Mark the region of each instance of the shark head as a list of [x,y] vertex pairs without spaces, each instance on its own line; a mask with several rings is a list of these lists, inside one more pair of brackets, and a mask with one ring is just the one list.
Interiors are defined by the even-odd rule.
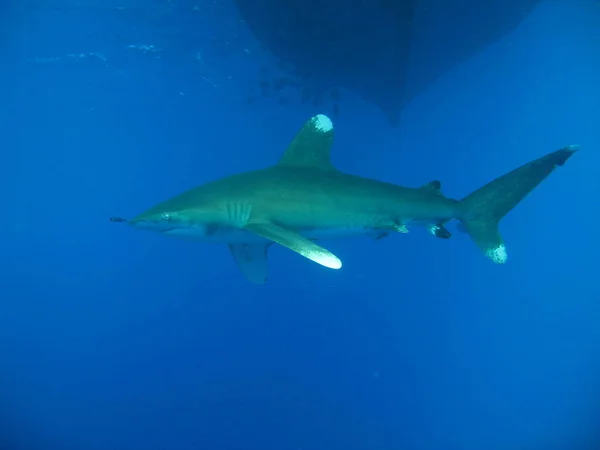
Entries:
[[136,228],[165,233],[182,228],[187,228],[190,222],[186,214],[179,211],[149,211],[143,213],[128,221],[128,224]]
[[218,211],[214,209],[197,202],[193,204],[187,202],[183,202],[177,197],[173,199],[155,206],[133,218],[127,221],[128,224],[138,229],[142,229],[157,232],[165,235],[177,237],[201,237],[206,236],[218,221],[219,217]]
[[134,228],[157,232],[170,237],[181,238],[197,241],[226,242],[235,241],[247,236],[239,231],[248,223],[253,209],[250,204],[238,201],[227,201],[217,195],[219,186],[217,184],[217,193],[211,188],[200,187],[192,189],[157,205],[149,209],[130,220],[126,222]]

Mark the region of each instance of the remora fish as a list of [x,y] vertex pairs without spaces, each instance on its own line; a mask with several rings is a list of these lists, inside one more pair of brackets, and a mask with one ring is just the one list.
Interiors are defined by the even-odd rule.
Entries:
[[506,248],[498,230],[499,221],[558,166],[562,166],[577,150],[578,146],[568,146],[526,164],[492,181],[459,201],[446,197],[440,192],[440,181],[432,181],[419,188],[410,188],[342,173],[330,163],[330,151],[333,141],[333,124],[326,115],[317,115],[308,120],[300,130],[276,166],[231,176],[199,186],[157,205],[130,220],[114,217],[112,221],[127,222],[134,227],[156,231],[165,235],[192,240],[227,244],[241,271],[253,283],[264,283],[267,279],[267,249],[274,242],[326,267],[338,270],[343,264],[338,257],[316,243],[317,239],[365,235],[381,238],[393,232],[406,233],[409,226],[422,226],[438,238],[450,238],[450,233],[444,225],[451,220],[458,220],[475,243],[494,263],[506,263],[507,257]]

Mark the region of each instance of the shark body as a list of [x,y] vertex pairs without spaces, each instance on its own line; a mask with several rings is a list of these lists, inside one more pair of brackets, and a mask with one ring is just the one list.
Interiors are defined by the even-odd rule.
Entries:
[[391,233],[406,233],[411,226],[423,226],[434,236],[445,239],[451,236],[444,224],[458,219],[479,248],[495,263],[505,263],[507,256],[506,249],[498,230],[499,221],[558,166],[562,166],[576,150],[576,146],[566,147],[526,164],[491,182],[461,200],[448,199],[441,193],[439,181],[432,181],[418,188],[409,188],[343,173],[331,165],[330,152],[333,142],[333,124],[326,115],[317,115],[308,120],[298,133],[277,165],[264,169],[235,175],[201,185],[153,207],[127,222],[134,227],[156,231],[168,236],[197,241],[227,244],[239,267],[248,280],[255,283],[265,283],[268,275],[267,250],[275,242],[327,268],[338,269],[343,265],[339,258],[315,242],[321,239],[366,235],[379,239]]

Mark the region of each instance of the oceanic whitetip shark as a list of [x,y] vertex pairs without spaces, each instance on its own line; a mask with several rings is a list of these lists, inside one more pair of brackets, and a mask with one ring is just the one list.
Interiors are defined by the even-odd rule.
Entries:
[[297,134],[278,163],[273,167],[234,175],[201,185],[155,206],[130,220],[117,217],[110,218],[115,222],[126,222],[135,227],[159,232],[165,235],[197,241],[227,244],[241,271],[250,282],[263,283],[268,279],[267,250],[272,243],[277,243],[327,268],[341,269],[341,259],[314,241],[322,239],[366,235],[379,239],[391,233],[407,233],[410,226],[424,226],[432,235],[444,239],[452,236],[445,226],[449,221],[458,220],[477,246],[495,263],[505,263],[507,259],[506,247],[498,231],[498,222],[558,166],[562,166],[577,150],[578,146],[568,146],[526,164],[494,180],[460,200],[449,199],[441,193],[439,181],[432,181],[418,188],[409,188],[344,173],[336,169],[329,160],[334,134],[332,121],[326,115],[316,115],[307,121]]

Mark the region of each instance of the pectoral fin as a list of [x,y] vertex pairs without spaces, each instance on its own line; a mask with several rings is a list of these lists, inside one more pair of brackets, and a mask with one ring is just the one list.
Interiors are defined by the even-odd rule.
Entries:
[[290,249],[311,260],[325,267],[333,269],[337,269],[341,268],[342,264],[341,260],[327,250],[321,247],[308,239],[293,231],[271,223],[253,223],[246,226],[247,230]]
[[249,281],[256,284],[262,284],[266,282],[268,277],[267,252],[270,243],[265,244],[230,244],[229,248],[240,270]]

